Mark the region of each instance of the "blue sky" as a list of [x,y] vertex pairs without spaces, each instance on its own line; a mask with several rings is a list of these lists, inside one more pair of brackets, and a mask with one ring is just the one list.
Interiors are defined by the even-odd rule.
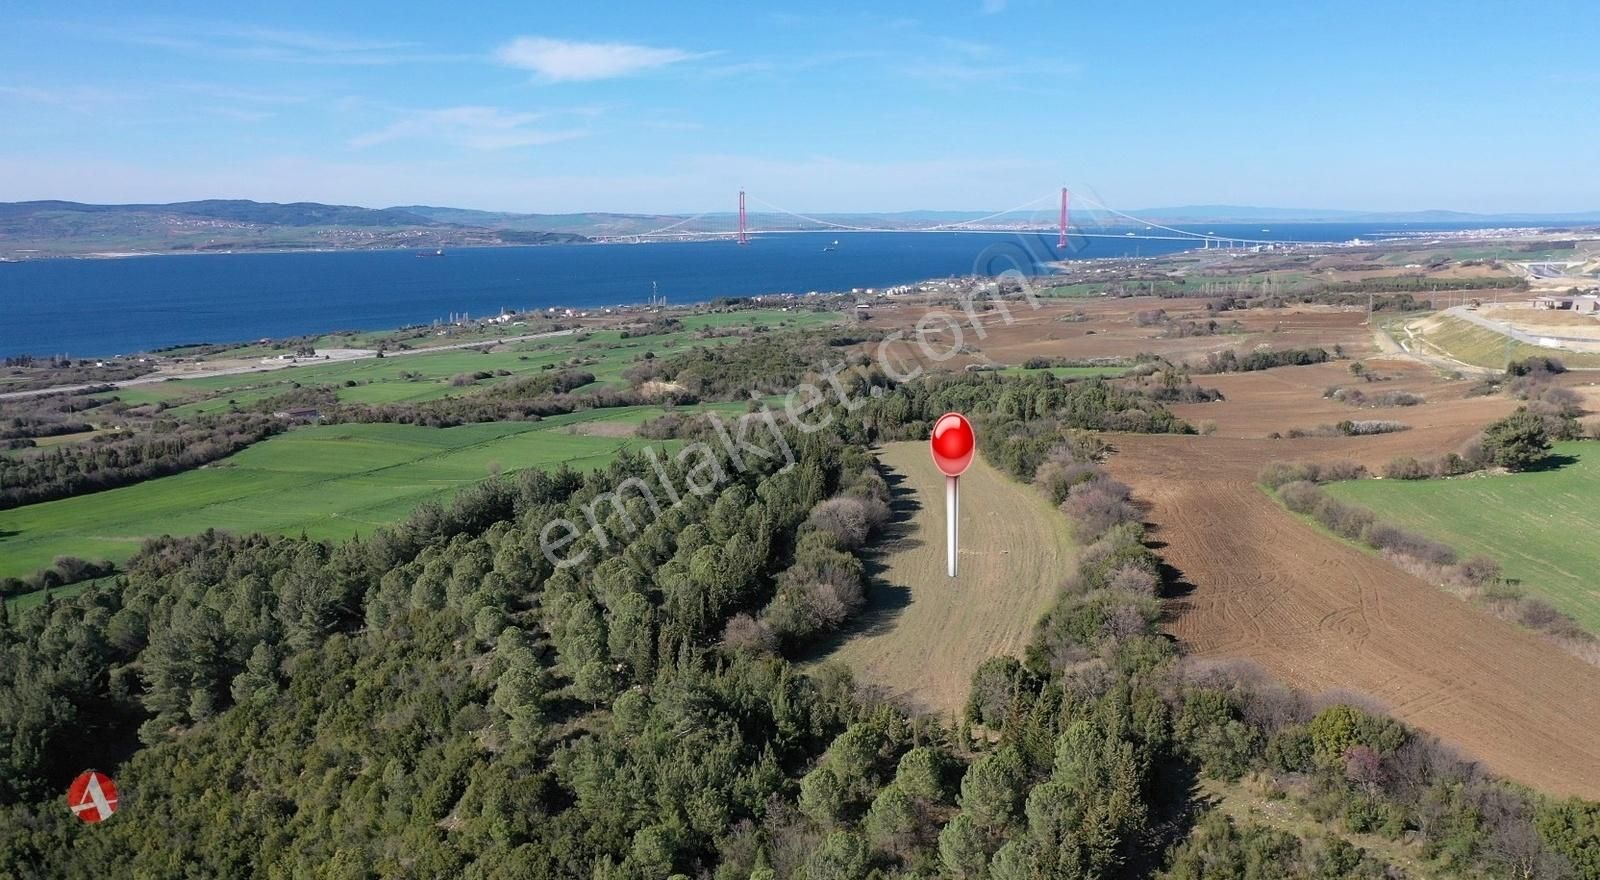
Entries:
[[1090,3],[1019,0],[895,3],[507,4],[499,11],[391,1],[250,4],[233,13],[217,3],[161,3],[157,14],[119,3],[8,3],[0,38],[0,200],[163,201],[223,197],[387,205],[421,203],[516,211],[730,211],[740,186],[764,202],[799,211],[1007,208],[1067,185],[1122,208],[1210,203],[1387,210],[1568,211],[1600,209],[1600,22],[1592,3],[1334,3]]

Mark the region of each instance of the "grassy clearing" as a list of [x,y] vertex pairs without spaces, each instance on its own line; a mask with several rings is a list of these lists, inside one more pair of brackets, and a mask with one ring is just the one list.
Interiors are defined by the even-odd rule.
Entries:
[[110,429],[101,428],[77,433],[63,434],[46,437],[39,437],[34,439],[35,446],[40,448],[77,443],[105,433],[109,433]]
[[1419,481],[1367,480],[1333,484],[1326,487],[1333,496],[1372,509],[1379,516],[1448,543],[1464,554],[1483,554],[1500,561],[1507,577],[1517,579],[1529,593],[1544,598],[1591,631],[1600,634],[1600,544],[1594,540],[1600,526],[1600,442],[1556,443],[1555,455],[1573,459],[1573,463],[1550,470],[1520,474]]
[[1408,876],[1425,877],[1439,876],[1447,868],[1441,861],[1426,858],[1419,844],[1389,839],[1377,834],[1355,834],[1335,825],[1318,821],[1298,798],[1304,796],[1289,794],[1280,790],[1265,791],[1247,781],[1232,783],[1203,778],[1199,785],[1199,796],[1241,825],[1252,823],[1266,826],[1306,839],[1334,833],[1381,859],[1408,872]]
[[[1417,332],[1416,338],[1438,353],[1468,364],[1494,369],[1503,369],[1508,361],[1507,337],[1479,325],[1450,316],[1438,316],[1411,325]],[[1512,340],[1509,349],[1509,358],[1513,361],[1535,356],[1557,358],[1570,367],[1600,367],[1600,354],[1568,352],[1540,347]],[[1403,330],[1396,338],[1405,338]]]
[[24,611],[43,603],[47,594],[58,600],[64,600],[69,599],[83,592],[91,586],[110,580],[104,578],[84,581],[50,590],[44,590],[23,594],[3,601],[11,612]]
[[961,547],[959,577],[952,579],[946,574],[944,478],[931,462],[925,442],[886,444],[879,457],[889,470],[897,517],[870,564],[869,607],[832,649],[817,658],[850,665],[860,681],[879,685],[913,703],[949,715],[961,712],[973,672],[984,659],[1001,654],[1020,655],[1036,624],[1054,600],[1062,578],[1074,565],[1076,552],[1067,519],[1031,487],[1011,480],[978,457],[961,480]]
[[270,439],[206,468],[107,491],[0,512],[0,576],[25,576],[47,565],[59,554],[120,561],[134,553],[145,538],[163,534],[195,534],[208,528],[310,535],[319,538],[342,538],[400,519],[421,502],[447,499],[459,489],[486,477],[495,466],[507,472],[530,467],[553,468],[564,463],[582,470],[604,465],[621,449],[641,442],[630,438],[574,435],[554,430],[548,423],[486,423],[445,429],[386,424],[313,426]]

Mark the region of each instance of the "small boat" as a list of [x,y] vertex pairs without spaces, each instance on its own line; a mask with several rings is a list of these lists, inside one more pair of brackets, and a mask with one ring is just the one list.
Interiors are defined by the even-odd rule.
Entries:
[[442,249],[438,249],[431,253],[424,251],[419,252],[415,255],[418,257],[443,257],[445,255]]
[[824,252],[835,251],[837,250],[839,245],[839,241],[835,239],[831,244],[827,245],[822,249]]

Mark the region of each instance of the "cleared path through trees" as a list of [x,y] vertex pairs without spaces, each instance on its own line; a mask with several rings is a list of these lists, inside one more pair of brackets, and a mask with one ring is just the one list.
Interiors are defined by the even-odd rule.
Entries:
[[869,608],[817,659],[842,661],[854,670],[860,682],[880,686],[915,709],[958,714],[965,703],[973,670],[984,660],[1000,654],[1021,655],[1039,618],[1044,614],[1077,556],[1066,518],[1032,488],[1012,480],[978,457],[961,479],[961,548],[959,577],[946,577],[944,538],[944,476],[933,466],[926,442],[888,443],[879,453],[894,493],[895,518],[870,561]]

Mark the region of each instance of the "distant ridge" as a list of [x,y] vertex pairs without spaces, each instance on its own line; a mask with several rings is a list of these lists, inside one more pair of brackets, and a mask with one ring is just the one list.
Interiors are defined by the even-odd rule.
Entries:
[[346,226],[436,226],[436,221],[399,209],[371,209],[362,207],[303,202],[282,204],[257,202],[248,200],[222,200],[215,199],[162,204],[126,204],[104,205],[55,200],[6,203],[0,203],[0,222],[55,213],[111,214],[165,214],[271,225],[295,226],[339,225]]
[[[1135,209],[1124,212],[1152,222],[1192,223],[1323,222],[1356,223],[1453,223],[1486,225],[1523,224],[1567,225],[1600,223],[1600,211],[1565,213],[1517,213],[1483,214],[1444,210],[1392,212],[1307,208],[1282,208],[1224,205],[1194,205]],[[436,221],[504,228],[537,228],[595,235],[624,235],[641,233],[695,216],[705,219],[731,217],[733,212],[684,213],[664,214],[595,212],[550,214],[501,212],[413,205],[389,209],[416,214]],[[923,223],[955,223],[990,216],[994,212],[922,209],[888,212],[809,212],[809,217],[849,225],[876,221],[892,227]],[[1127,225],[1135,222],[1101,212],[1081,208],[1074,216],[1084,223],[1092,219],[1107,226]],[[1053,207],[1025,215],[1035,220],[1053,218]],[[752,212],[752,218],[772,215]]]
[[[627,238],[671,226],[688,235],[729,232],[733,213],[677,214],[589,212],[571,213],[518,213],[420,205],[374,208],[306,202],[276,203],[231,199],[213,199],[162,204],[92,204],[54,200],[0,203],[0,257],[17,258],[105,254],[472,247],[584,242],[596,238]],[[1195,225],[1308,222],[1407,224],[1422,223],[1491,227],[1512,225],[1583,226],[1600,224],[1600,211],[1557,214],[1525,213],[1478,214],[1440,210],[1389,212],[1217,205],[1142,208],[1124,212],[1150,223]],[[809,215],[827,224],[902,229],[961,222],[994,216],[984,211],[914,210],[893,212],[829,212]],[[1104,212],[1081,210],[1073,214],[1077,225],[1128,226],[1137,222]],[[1045,226],[1054,223],[1053,211],[1043,210],[994,219],[997,224],[1025,220]],[[751,213],[753,229],[789,223],[793,218],[770,213]]]
[[[457,219],[438,218],[399,208],[371,208],[310,202],[280,203],[216,199],[172,203],[100,205],[58,200],[0,203],[0,256],[14,258],[151,253],[383,249],[473,247],[585,242],[589,239],[574,232],[545,230],[530,222],[472,223]],[[456,212],[493,217],[487,212]]]

